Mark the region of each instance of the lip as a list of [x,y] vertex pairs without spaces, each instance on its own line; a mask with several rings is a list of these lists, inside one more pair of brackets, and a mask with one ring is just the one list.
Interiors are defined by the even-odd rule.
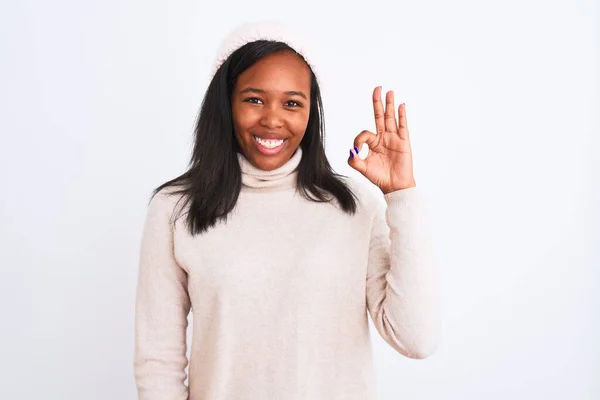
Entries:
[[278,135],[273,134],[255,135],[255,134],[252,136],[265,140],[284,140],[288,138],[278,136]]
[[282,144],[281,145],[277,147],[272,149],[264,147],[258,143],[254,136],[261,138],[259,139],[264,139],[266,138],[260,136],[254,135],[253,136],[253,142],[255,143],[257,150],[261,153],[265,155],[275,155],[282,151],[286,146],[288,141],[286,138],[282,138],[276,139],[278,138],[265,139],[267,140],[284,140]]

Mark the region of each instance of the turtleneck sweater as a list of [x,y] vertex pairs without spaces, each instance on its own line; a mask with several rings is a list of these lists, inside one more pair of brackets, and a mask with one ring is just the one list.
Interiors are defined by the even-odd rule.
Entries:
[[280,191],[294,189],[296,185],[297,175],[297,168],[300,163],[302,156],[302,148],[298,147],[294,154],[285,164],[278,168],[270,171],[261,170],[249,162],[249,161],[243,154],[238,152],[237,157],[240,165],[243,188],[242,192],[265,192]]
[[[179,197],[165,189],[152,198],[148,207],[141,241],[135,323],[135,351],[134,370],[139,400],[259,400],[272,399],[295,400],[377,399],[368,315],[379,334],[391,348],[405,357],[420,359],[429,356],[436,349],[441,330],[433,249],[424,200],[416,186],[377,196],[355,178],[342,178],[359,199],[356,214],[346,214],[336,201],[319,203],[304,198],[297,190],[297,168],[303,155],[299,147],[287,163],[272,171],[259,170],[238,152],[243,185],[236,205],[228,218],[201,235],[191,236],[181,219],[171,221]],[[190,344],[185,340],[190,310],[193,321]]]

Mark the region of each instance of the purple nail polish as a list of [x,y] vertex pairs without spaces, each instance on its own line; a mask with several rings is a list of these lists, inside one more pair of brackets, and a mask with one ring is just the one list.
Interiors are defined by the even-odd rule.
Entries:
[[358,147],[354,146],[354,149],[357,155],[359,152],[359,151]]
[[352,159],[354,156],[353,152],[352,151],[351,149],[350,151],[350,155]]

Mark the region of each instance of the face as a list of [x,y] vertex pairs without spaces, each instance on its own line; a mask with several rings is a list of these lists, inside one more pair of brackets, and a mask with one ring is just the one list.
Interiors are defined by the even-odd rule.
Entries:
[[263,58],[239,75],[232,94],[232,111],[235,136],[246,158],[257,168],[268,171],[278,168],[287,162],[295,152],[303,137],[308,123],[310,108],[310,70],[304,61],[296,54],[289,52],[277,52]]

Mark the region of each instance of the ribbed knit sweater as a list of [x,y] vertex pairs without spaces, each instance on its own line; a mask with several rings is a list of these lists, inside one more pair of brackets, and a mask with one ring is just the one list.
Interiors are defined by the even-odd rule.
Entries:
[[[170,223],[178,198],[164,190],[153,198],[148,207],[141,246],[135,320],[135,378],[140,400],[299,400],[376,399],[376,392],[368,314],[381,337],[398,353],[411,358],[424,358],[435,350],[441,332],[437,288],[426,207],[417,187],[395,191],[378,197],[355,179],[343,178],[360,199],[357,214],[348,216],[336,203],[318,203],[307,200],[296,191],[297,169],[303,150],[299,149],[282,167],[272,171],[258,170],[239,152],[243,187],[236,205],[226,222],[220,222],[206,233],[195,236],[189,234],[182,219]],[[186,331],[190,310],[193,316],[192,341],[186,344]],[[191,345],[189,360],[186,355],[187,345]]]

